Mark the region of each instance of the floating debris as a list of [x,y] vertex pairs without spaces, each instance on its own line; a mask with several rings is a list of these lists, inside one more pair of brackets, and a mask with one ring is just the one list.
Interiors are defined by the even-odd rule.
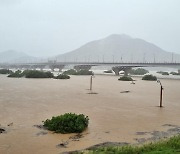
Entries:
[[5,129],[1,128],[0,129],[0,134],[3,133],[7,132],[6,131]]
[[12,123],[10,123],[6,126],[13,126],[13,121]]
[[48,132],[42,131],[36,134],[37,136],[44,135],[48,134]]
[[63,142],[55,146],[58,148],[67,148],[68,143],[69,145],[68,141],[64,142]]
[[119,93],[129,93],[131,91],[126,90],[128,91],[122,91]]

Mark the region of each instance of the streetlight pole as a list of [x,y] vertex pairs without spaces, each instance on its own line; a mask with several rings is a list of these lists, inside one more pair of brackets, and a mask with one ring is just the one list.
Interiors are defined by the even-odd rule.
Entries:
[[161,87],[160,92],[160,107],[164,107],[162,105],[162,95],[163,87],[160,81],[161,80],[157,80],[158,84],[159,82]]

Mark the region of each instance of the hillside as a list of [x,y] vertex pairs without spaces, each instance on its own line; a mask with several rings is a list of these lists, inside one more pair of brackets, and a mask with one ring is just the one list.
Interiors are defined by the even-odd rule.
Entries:
[[7,50],[9,51],[0,52],[0,63],[8,62],[9,63],[24,62],[30,62],[36,60],[36,58],[28,55],[24,53],[15,51],[13,50]]
[[135,38],[133,38],[127,35],[121,35],[113,34],[103,39],[90,42],[77,49],[67,53],[60,55],[59,55],[55,58],[59,61],[70,61],[95,62],[93,61],[100,62],[104,62],[102,61],[109,62],[161,62],[172,62],[172,56],[173,58],[173,62],[180,62],[180,55],[174,54],[173,53],[173,57],[171,52],[168,52],[153,44],[141,39]]

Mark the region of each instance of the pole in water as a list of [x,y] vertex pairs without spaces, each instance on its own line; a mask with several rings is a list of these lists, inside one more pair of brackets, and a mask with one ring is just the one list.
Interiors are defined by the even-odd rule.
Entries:
[[164,107],[162,105],[162,95],[163,87],[160,81],[161,80],[157,80],[158,84],[159,82],[161,87],[160,92],[160,107]]
[[90,89],[92,92],[92,78],[93,76],[91,74],[90,81]]

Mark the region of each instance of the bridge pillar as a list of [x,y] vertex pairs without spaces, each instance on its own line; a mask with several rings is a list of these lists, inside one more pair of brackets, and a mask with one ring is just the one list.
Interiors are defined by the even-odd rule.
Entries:
[[124,71],[124,76],[128,76],[128,74],[132,67],[130,66],[114,66],[116,67],[112,67],[112,69],[115,73],[115,75],[119,75],[120,70],[121,71]]
[[73,67],[75,68],[74,69],[78,71],[83,70],[90,70],[92,66],[93,65],[77,65]]
[[178,71],[179,75],[180,73],[180,68]]
[[60,65],[58,66],[59,72],[62,72],[62,69],[66,66],[64,65]]
[[114,74],[118,76],[119,74],[119,72],[123,69],[119,66],[114,66],[116,67],[112,67],[112,70],[116,73]]
[[124,71],[124,76],[128,76],[129,73],[131,69],[131,67],[126,67],[122,70]]

